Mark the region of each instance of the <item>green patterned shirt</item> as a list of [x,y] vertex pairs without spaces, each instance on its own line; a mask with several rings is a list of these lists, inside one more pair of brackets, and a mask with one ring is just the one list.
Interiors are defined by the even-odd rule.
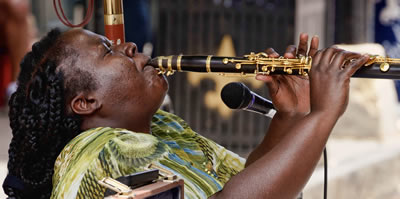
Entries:
[[105,189],[96,182],[106,177],[116,178],[145,170],[144,168],[150,164],[154,164],[175,173],[178,177],[184,180],[185,185],[184,190],[185,198],[206,198],[221,190],[226,182],[244,168],[245,160],[237,155],[212,141],[196,133],[180,118],[172,114],[159,110],[153,117],[151,128],[152,134],[136,133],[123,129],[117,129],[102,127],[91,129],[82,133],[68,143],[56,160],[53,181],[53,189],[51,198],[103,198]]

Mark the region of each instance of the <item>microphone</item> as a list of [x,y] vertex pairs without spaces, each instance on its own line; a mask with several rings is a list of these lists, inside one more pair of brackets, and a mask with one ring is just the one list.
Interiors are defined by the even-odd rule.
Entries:
[[273,105],[271,101],[266,99],[255,93],[242,83],[238,82],[233,82],[224,86],[221,92],[221,97],[223,101],[229,108],[234,109],[240,109],[261,114],[267,117],[272,118],[276,112]]

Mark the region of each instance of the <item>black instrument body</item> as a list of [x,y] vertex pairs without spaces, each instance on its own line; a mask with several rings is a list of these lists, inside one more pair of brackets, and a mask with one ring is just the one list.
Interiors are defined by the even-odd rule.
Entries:
[[[164,72],[195,72],[214,73],[226,75],[235,74],[245,76],[249,76],[257,74],[267,74],[262,70],[262,66],[267,66],[267,68],[271,69],[272,65],[255,64],[250,61],[241,62],[239,68],[237,63],[233,62],[229,62],[226,60],[245,60],[249,57],[236,57],[206,56],[200,55],[198,56],[172,55],[170,56],[161,56],[150,60],[148,64]],[[381,63],[374,63],[368,66],[364,66],[355,73],[353,77],[365,78],[388,79],[400,79],[400,63],[390,63],[390,68],[385,72],[382,71],[380,67]],[[289,66],[280,65],[277,63],[273,70],[268,71],[268,75],[280,74],[291,75],[300,75],[309,72],[309,68],[294,66],[293,65]],[[289,67],[290,73],[286,72]]]

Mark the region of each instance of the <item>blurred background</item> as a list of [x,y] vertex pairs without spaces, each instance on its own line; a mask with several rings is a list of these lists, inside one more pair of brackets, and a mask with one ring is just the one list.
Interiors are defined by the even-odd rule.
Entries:
[[[277,52],[283,53],[288,44],[297,44],[300,32],[319,36],[321,49],[337,43],[343,48],[364,53],[400,58],[400,0],[124,0],[124,12],[126,35],[126,41],[135,42],[140,50],[151,56],[181,54],[195,54],[229,56],[242,56],[251,52],[260,52],[272,46]],[[347,198],[395,199],[400,198],[400,107],[398,101],[397,80],[361,79],[352,78],[351,95],[348,109],[335,128],[327,146],[328,156],[328,198],[342,199]],[[169,97],[166,101],[169,110],[185,119],[194,130],[244,157],[260,142],[269,125],[269,119],[253,113],[228,110],[220,99],[220,93],[223,86],[231,81],[241,81],[262,96],[268,97],[266,87],[261,83],[250,78],[229,78],[213,75],[190,73],[177,73],[167,78],[170,84]],[[56,16],[52,2],[47,0],[0,0],[0,29],[0,79],[0,181],[2,182],[7,172],[8,146],[11,136],[7,114],[7,97],[13,89],[15,77],[18,71],[18,63],[21,57],[13,54],[23,54],[28,51],[32,43],[55,27],[67,29]],[[322,198],[323,192],[323,162],[322,159],[304,190],[303,197],[307,199]],[[89,3],[85,0],[70,0],[61,2],[66,15],[74,25],[82,21]],[[91,21],[85,28],[104,35],[103,1],[95,0],[94,11]],[[7,2],[14,2],[15,11],[7,7]],[[0,190],[0,198],[5,198],[4,191]],[[12,52],[17,46],[21,46],[19,52]],[[6,9],[12,14],[4,14]]]

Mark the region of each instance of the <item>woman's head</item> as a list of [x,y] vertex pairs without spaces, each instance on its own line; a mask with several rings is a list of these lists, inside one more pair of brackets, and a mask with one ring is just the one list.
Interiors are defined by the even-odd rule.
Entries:
[[82,116],[83,120],[82,128],[85,129],[96,127],[100,125],[114,127],[125,128],[135,131],[148,132],[152,116],[161,104],[167,90],[168,86],[164,76],[158,75],[156,70],[152,67],[147,65],[149,57],[137,52],[136,45],[132,43],[127,43],[119,45],[111,45],[110,41],[104,37],[82,29],[75,29],[65,33],[62,38],[67,44],[66,46],[78,53],[71,70],[69,62],[60,65],[61,70],[65,71],[66,80],[69,78],[80,78],[83,76],[76,76],[77,71],[86,73],[91,76],[97,87],[90,92],[75,92],[67,98],[67,106],[69,111]]
[[115,46],[110,46],[108,40],[103,37],[81,29],[75,29],[62,33],[57,30],[53,30],[39,42],[33,45],[32,51],[27,54],[21,63],[21,70],[18,80],[18,89],[12,96],[9,103],[10,107],[9,117],[13,135],[9,151],[9,161],[8,166],[10,179],[19,179],[19,183],[24,185],[25,193],[5,181],[4,189],[7,194],[19,198],[26,196],[33,198],[48,198],[51,191],[51,180],[53,172],[54,161],[62,149],[69,141],[83,130],[100,126],[107,126],[125,128],[136,131],[148,131],[151,117],[160,105],[168,87],[164,78],[157,75],[155,70],[146,66],[148,58],[136,52],[136,46],[132,43]]

